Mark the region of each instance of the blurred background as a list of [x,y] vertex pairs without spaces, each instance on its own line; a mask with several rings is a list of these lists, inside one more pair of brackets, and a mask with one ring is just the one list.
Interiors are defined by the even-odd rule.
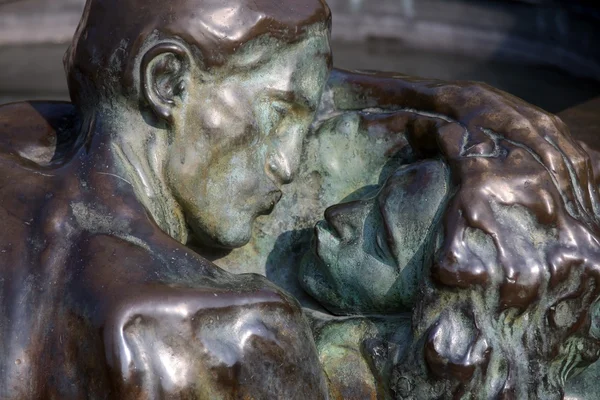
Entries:
[[[450,80],[477,80],[489,83],[555,113],[600,96],[600,28],[600,8],[594,0],[327,0],[333,12],[333,38],[334,64],[340,68],[396,71],[408,74]],[[0,103],[29,99],[68,99],[62,63],[62,58],[79,20],[85,0],[0,0]]]

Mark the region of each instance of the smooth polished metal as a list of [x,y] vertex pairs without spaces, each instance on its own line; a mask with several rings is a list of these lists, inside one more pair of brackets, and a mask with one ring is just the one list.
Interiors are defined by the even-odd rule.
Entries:
[[151,0],[89,0],[65,62],[72,103],[42,102],[16,103],[0,107],[0,301],[0,399],[235,399],[314,399],[563,398],[566,390],[580,396],[582,386],[571,379],[600,358],[597,300],[600,288],[600,208],[596,165],[560,119],[496,89],[475,82],[445,82],[393,74],[333,70],[329,42],[331,12],[323,0]]

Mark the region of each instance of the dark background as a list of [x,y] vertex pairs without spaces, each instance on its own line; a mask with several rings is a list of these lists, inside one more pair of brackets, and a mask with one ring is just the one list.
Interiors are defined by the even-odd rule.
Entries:
[[[534,0],[527,1],[505,0],[328,0],[333,12],[333,48],[335,65],[346,69],[371,69],[404,72],[408,74],[451,80],[480,80],[502,89],[555,113],[600,95],[600,46],[596,43],[600,35],[600,11],[593,1],[580,0],[568,1]],[[28,99],[68,99],[62,64],[62,58],[80,16],[84,0],[0,0],[0,103]]]

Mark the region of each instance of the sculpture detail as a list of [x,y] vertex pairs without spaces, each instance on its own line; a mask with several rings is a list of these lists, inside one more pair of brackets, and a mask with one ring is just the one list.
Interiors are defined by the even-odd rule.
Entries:
[[0,218],[5,228],[0,234],[0,395],[1,399],[294,398],[563,398],[567,380],[597,361],[600,354],[597,314],[600,222],[598,187],[589,153],[570,137],[567,127],[556,117],[486,85],[421,79],[394,74],[352,72],[333,69],[329,42],[330,12],[324,0],[207,0],[145,1],[89,0],[65,62],[72,103],[31,102],[0,107]]
[[434,251],[433,241],[441,214],[440,209],[449,193],[449,171],[441,161],[424,161],[399,168],[387,180],[381,189],[363,199],[330,207],[325,213],[326,220],[319,222],[315,230],[315,248],[305,260],[299,276],[306,290],[322,304],[335,314],[397,314],[413,310],[429,255]]

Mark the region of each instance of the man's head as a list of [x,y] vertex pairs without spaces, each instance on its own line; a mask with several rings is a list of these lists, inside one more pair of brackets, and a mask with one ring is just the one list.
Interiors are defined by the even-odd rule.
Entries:
[[[153,171],[181,209],[195,236],[205,244],[226,247],[239,247],[249,240],[253,220],[258,215],[268,212],[280,197],[279,187],[291,180],[298,163],[303,139],[313,119],[331,65],[329,42],[330,12],[323,0],[99,0],[88,0],[82,21],[65,60],[72,100],[86,113],[100,107],[142,114],[150,130],[165,137],[166,149],[153,150],[156,146],[143,145]],[[141,127],[137,127],[139,143],[152,141]]]

